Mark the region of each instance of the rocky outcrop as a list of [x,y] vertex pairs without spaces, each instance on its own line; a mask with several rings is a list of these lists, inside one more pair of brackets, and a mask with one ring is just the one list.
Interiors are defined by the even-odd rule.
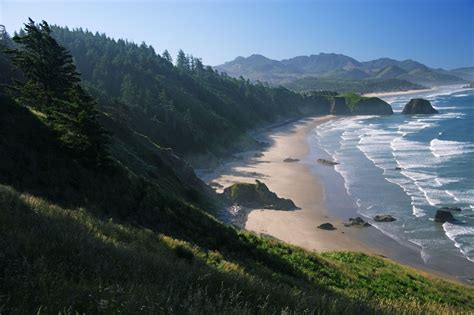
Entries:
[[374,221],[379,222],[392,222],[396,220],[395,218],[390,215],[377,215],[374,217]]
[[337,165],[340,163],[324,159],[317,159],[317,162],[324,165],[331,166]]
[[389,115],[393,114],[392,108],[389,104],[382,100],[376,97],[365,98],[364,97],[354,105],[352,112],[353,115]]
[[293,210],[298,208],[293,202],[292,200],[278,197],[275,193],[270,191],[266,185],[260,181],[256,180],[255,184],[249,183],[236,183],[231,186],[224,189],[223,196],[230,202],[242,206],[252,208],[258,208],[282,210]]
[[436,222],[442,223],[449,222],[453,222],[457,221],[453,216],[451,212],[449,211],[441,210],[437,210],[434,220]]
[[335,230],[336,228],[330,223],[324,223],[320,225],[319,224],[318,228],[324,230]]
[[342,96],[336,96],[338,97],[333,97],[330,104],[330,114],[335,115],[350,115],[353,113],[352,112],[348,106],[346,100],[346,98]]
[[389,104],[379,98],[375,97],[364,97],[354,94],[349,94],[340,96],[332,97],[330,109],[330,114],[337,115],[389,115],[393,114],[393,110]]
[[355,217],[357,218],[349,218],[348,222],[346,222],[345,221],[344,226],[348,227],[352,226],[363,227],[367,227],[371,226],[370,223],[369,223],[365,221],[360,217]]
[[427,100],[419,98],[415,98],[417,99],[411,99],[405,106],[402,112],[402,114],[434,114],[438,113],[438,111],[432,107],[431,103]]

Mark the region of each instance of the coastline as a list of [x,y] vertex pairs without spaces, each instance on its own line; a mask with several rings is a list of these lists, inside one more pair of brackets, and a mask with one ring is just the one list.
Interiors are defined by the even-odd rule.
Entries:
[[367,97],[384,97],[393,96],[406,95],[422,93],[431,91],[436,90],[436,86],[431,88],[421,89],[416,89],[401,91],[395,91],[381,92],[367,93],[362,95],[362,96]]
[[[424,263],[416,247],[403,245],[373,227],[364,228],[354,227],[346,227],[342,224],[351,217],[358,216],[356,208],[348,202],[342,179],[332,175],[326,176],[330,173],[336,173],[332,167],[318,164],[309,144],[309,135],[316,125],[333,119],[344,119],[333,116],[321,116],[306,118],[267,130],[256,135],[257,140],[270,143],[268,147],[261,152],[261,156],[255,156],[256,151],[241,153],[239,160],[226,163],[212,172],[201,176],[206,183],[212,182],[225,187],[237,182],[253,182],[258,178],[280,197],[292,199],[301,210],[287,211],[256,209],[244,209],[231,221],[237,226],[264,236],[269,236],[306,249],[318,251],[356,251],[383,256],[423,272],[427,276],[435,275],[446,279],[462,281],[446,271],[446,266],[429,266]],[[317,226],[327,222],[333,224],[337,230],[330,231],[318,229]],[[329,204],[326,197],[331,194],[337,196],[337,205]],[[298,162],[282,162],[286,158],[300,159]],[[322,177],[320,172],[325,173]],[[322,153],[321,157],[326,158]]]

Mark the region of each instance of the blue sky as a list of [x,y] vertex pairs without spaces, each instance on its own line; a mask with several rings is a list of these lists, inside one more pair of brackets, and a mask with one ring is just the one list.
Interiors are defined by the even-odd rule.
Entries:
[[174,56],[180,48],[186,52],[202,58],[205,64],[216,65],[233,59],[237,56],[246,56],[257,53],[276,59],[327,52],[343,53],[362,61],[383,57],[402,59],[410,58],[434,67],[452,68],[464,66],[474,66],[474,0],[381,0],[269,1],[231,0],[195,1],[108,1],[38,1],[28,0],[12,1],[0,0],[0,24],[4,24],[9,32],[19,29],[28,17],[63,26],[88,28],[89,30],[103,32],[114,38],[125,38],[138,43],[144,41],[160,52],[166,47]]

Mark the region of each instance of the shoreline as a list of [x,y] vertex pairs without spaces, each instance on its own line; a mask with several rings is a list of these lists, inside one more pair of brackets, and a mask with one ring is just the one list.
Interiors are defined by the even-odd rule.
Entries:
[[[208,183],[212,182],[222,186],[217,189],[219,191],[236,182],[253,182],[258,178],[280,197],[292,199],[301,210],[285,211],[258,209],[242,209],[235,217],[227,213],[226,222],[230,221],[237,226],[267,237],[272,237],[303,248],[320,252],[329,251],[355,251],[385,257],[417,270],[428,276],[435,276],[454,281],[466,283],[454,275],[434,266],[425,265],[416,246],[406,247],[375,228],[346,227],[342,224],[351,217],[359,216],[356,207],[352,207],[344,199],[345,189],[341,178],[337,179],[333,175],[330,183],[313,169],[328,173],[335,172],[332,167],[318,164],[311,151],[309,140],[310,133],[317,125],[333,119],[342,119],[335,116],[321,116],[317,117],[305,118],[266,130],[255,135],[257,140],[271,144],[262,151],[252,151],[240,153],[241,159],[229,162],[217,168],[211,173],[203,174],[202,179]],[[332,206],[327,204],[326,194],[341,194],[341,210],[335,211]],[[318,229],[317,226],[327,222],[333,224],[337,230],[330,231]],[[286,158],[298,159],[298,162],[282,162]],[[261,156],[254,155],[260,152]],[[323,153],[322,158],[327,158]]]
[[404,95],[416,94],[420,93],[429,92],[434,90],[438,87],[431,87],[433,88],[419,89],[415,89],[400,91],[396,91],[378,92],[366,93],[361,96],[368,97],[384,97]]

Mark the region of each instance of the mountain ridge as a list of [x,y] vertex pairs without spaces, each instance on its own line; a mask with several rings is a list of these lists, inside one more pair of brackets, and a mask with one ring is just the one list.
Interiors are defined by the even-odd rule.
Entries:
[[[233,60],[217,66],[214,68],[234,77],[243,77],[252,81],[262,81],[272,85],[281,85],[297,91],[302,91],[294,84],[298,80],[309,78],[328,79],[342,81],[353,80],[367,82],[397,79],[416,85],[432,87],[437,85],[458,84],[465,83],[474,77],[474,67],[467,67],[449,70],[432,68],[417,61],[410,59],[398,60],[385,57],[362,62],[344,54],[328,53],[320,53],[307,56],[298,56],[291,58],[279,60],[271,59],[259,54],[253,54],[248,57],[239,56]],[[401,89],[398,85],[393,89]],[[316,84],[314,90],[319,89]]]

